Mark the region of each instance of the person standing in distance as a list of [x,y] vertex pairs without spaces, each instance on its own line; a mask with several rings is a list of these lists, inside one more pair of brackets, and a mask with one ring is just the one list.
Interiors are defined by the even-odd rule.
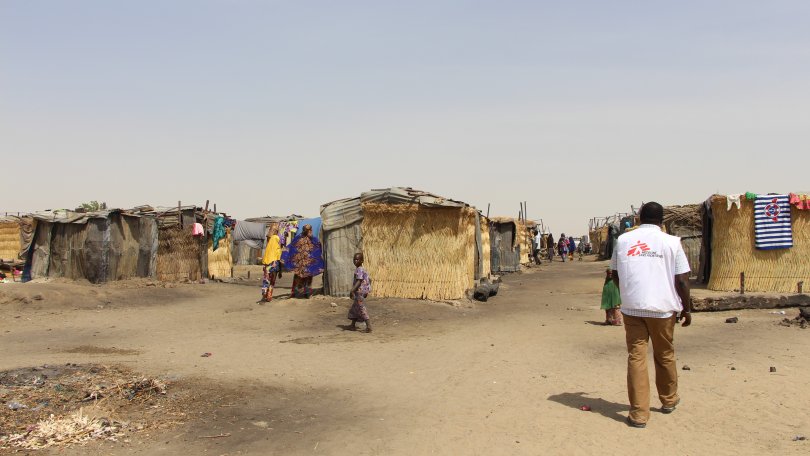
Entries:
[[630,427],[644,428],[650,417],[650,389],[647,365],[648,342],[652,341],[657,392],[662,405],[661,412],[667,414],[672,413],[680,402],[673,336],[676,323],[683,320],[682,327],[691,325],[691,304],[688,280],[690,268],[679,238],[662,232],[663,208],[659,203],[651,202],[643,205],[640,210],[641,225],[637,229],[619,236],[611,261],[613,280],[620,289],[628,353],[628,370],[627,377],[630,412],[626,422]]

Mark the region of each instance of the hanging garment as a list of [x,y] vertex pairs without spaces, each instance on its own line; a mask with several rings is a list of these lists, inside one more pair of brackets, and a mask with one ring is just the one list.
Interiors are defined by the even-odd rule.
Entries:
[[789,199],[790,204],[795,206],[799,210],[810,210],[810,198],[806,194],[798,195],[790,192]]
[[213,248],[211,249],[215,252],[218,248],[220,240],[226,237],[226,232],[224,224],[225,218],[221,216],[217,216],[214,223],[212,244]]
[[757,194],[750,192],[746,192],[745,194],[745,198],[748,200],[755,200],[758,196]]
[[741,198],[744,194],[731,194],[733,195],[728,195],[726,196],[727,202],[727,210],[731,210],[731,209],[735,204],[738,209],[742,208],[741,207]]
[[791,209],[788,195],[762,195],[757,197],[754,204],[755,238],[756,249],[765,250],[791,248],[793,244],[791,221]]
[[204,232],[204,229],[201,223],[195,223],[192,227],[192,236],[197,237],[203,236]]
[[262,260],[262,264],[268,266],[275,262],[280,261],[282,251],[278,235],[271,235],[268,239],[266,248]]

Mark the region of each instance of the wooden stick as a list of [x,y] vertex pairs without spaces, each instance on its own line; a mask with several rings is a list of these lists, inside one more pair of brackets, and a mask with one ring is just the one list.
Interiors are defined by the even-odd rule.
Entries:
[[230,433],[226,433],[226,434],[215,435],[211,436],[203,436],[199,438],[208,439],[213,439],[229,437],[232,435]]
[[744,294],[745,292],[745,274],[746,273],[742,272],[740,274],[740,294]]

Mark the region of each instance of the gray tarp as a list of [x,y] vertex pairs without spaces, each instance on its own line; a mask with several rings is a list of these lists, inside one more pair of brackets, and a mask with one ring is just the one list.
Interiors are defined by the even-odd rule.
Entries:
[[324,293],[331,296],[344,297],[349,296],[353,285],[353,275],[355,268],[353,261],[354,254],[362,251],[362,237],[361,222],[356,222],[340,229],[323,232],[323,245],[324,259],[327,265],[324,275]]
[[238,243],[244,243],[252,248],[259,249],[263,248],[263,244],[266,239],[267,233],[267,228],[265,223],[242,221],[238,221],[233,231],[233,242]]

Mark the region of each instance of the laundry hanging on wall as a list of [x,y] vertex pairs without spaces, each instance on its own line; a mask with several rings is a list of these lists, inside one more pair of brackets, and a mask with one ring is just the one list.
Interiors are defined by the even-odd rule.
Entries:
[[758,195],[754,202],[755,242],[756,248],[762,250],[785,249],[793,246],[793,240],[791,222],[791,208],[788,195]]

